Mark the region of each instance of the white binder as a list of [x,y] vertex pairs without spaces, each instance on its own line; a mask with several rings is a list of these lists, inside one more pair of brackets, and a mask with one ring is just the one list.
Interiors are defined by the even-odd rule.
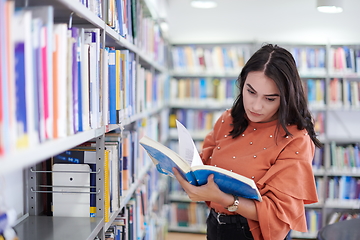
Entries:
[[[53,164],[53,192],[53,216],[81,217],[90,217],[90,195],[85,193],[90,192],[90,174],[91,170],[89,164]],[[70,171],[68,172],[55,172],[57,171]],[[80,172],[75,174],[74,171]],[[84,193],[78,193],[80,192],[86,192]],[[57,193],[62,192],[64,193]]]

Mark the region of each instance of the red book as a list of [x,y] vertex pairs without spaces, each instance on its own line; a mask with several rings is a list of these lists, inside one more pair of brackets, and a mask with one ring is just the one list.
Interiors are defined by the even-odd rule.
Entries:
[[[0,133],[1,131],[0,138],[0,156],[4,154],[3,141],[3,130],[2,132],[3,126],[3,116],[2,99],[2,80],[2,74],[0,74],[0,90],[1,95],[0,100]],[[2,60],[0,56],[0,72],[1,73],[3,72],[2,68],[3,68]],[[2,55],[2,50],[0,45],[0,55],[1,57]],[[3,39],[0,39],[0,44],[2,44]]]
[[47,128],[48,123],[50,120],[49,108],[49,104],[48,79],[48,66],[47,61],[48,63],[47,52],[47,29],[44,25],[41,30],[41,78],[42,82],[41,87],[42,85],[41,91],[43,100],[42,103],[44,126],[43,125],[45,132],[45,139],[49,139],[50,138],[50,134]]
[[59,92],[56,90],[59,88],[58,77],[58,64],[59,44],[59,36],[55,34],[54,39],[55,46],[55,50],[53,53],[53,119],[54,117],[53,126],[53,136],[54,138],[58,138],[59,134],[58,133],[58,121],[59,117],[58,112],[59,114],[58,101],[57,101],[59,97],[58,98]]

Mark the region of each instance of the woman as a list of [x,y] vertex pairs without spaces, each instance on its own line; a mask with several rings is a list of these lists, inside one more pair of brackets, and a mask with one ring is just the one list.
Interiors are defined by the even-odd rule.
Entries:
[[217,166],[238,173],[254,180],[263,199],[261,202],[230,195],[221,191],[213,180],[212,175],[209,176],[207,184],[199,187],[189,184],[175,171],[176,177],[192,201],[205,201],[211,210],[207,220],[207,239],[211,240],[252,239],[272,239],[277,240],[284,239],[291,229],[307,232],[304,205],[318,202],[312,167],[315,146],[322,147],[316,136],[312,117],[308,109],[301,81],[292,55],[286,50],[276,45],[269,44],[260,48],[248,61],[241,72],[238,81],[240,93],[235,101],[231,110],[225,111],[215,124],[213,129],[205,138],[202,151],[200,155],[204,164]]

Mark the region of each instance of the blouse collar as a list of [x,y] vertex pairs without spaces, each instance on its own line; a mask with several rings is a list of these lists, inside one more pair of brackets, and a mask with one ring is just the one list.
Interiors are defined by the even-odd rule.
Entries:
[[278,120],[278,119],[273,120],[273,121],[262,123],[257,122],[253,122],[248,119],[249,125],[251,127],[258,129],[263,128],[267,128],[273,126],[275,126],[277,124]]

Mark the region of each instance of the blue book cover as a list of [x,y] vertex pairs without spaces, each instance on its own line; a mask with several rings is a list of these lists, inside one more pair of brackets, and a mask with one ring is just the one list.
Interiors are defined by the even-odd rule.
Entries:
[[351,56],[351,52],[349,47],[344,46],[343,48],[345,56],[345,67],[350,69],[353,68],[352,63]]
[[162,144],[151,139],[145,136],[140,139],[140,143],[146,151],[155,165],[157,170],[161,173],[169,176],[175,178],[172,168],[176,167],[184,178],[190,183],[197,186],[197,182],[194,175],[191,172],[190,166],[176,153]]
[[79,83],[82,81],[77,78],[79,77],[78,60],[80,53],[79,55],[78,51],[79,29],[76,27],[71,27],[73,28],[69,28],[69,32],[74,41],[73,40],[71,48],[72,50],[71,68],[72,76],[72,92],[73,100],[72,98],[73,106],[72,113],[73,119],[72,123],[74,123],[72,127],[74,132],[75,133],[79,131]]
[[316,94],[315,83],[313,79],[308,79],[307,82],[307,88],[308,92],[307,97],[308,97],[308,101],[310,104],[315,102],[316,98]]
[[16,94],[16,115],[17,133],[17,143],[19,147],[24,147],[28,145],[26,139],[27,135],[27,131],[26,104],[25,81],[25,77],[26,79],[25,72],[25,44],[22,42],[20,42],[15,45],[15,70],[17,74],[15,74]]
[[228,49],[224,47],[222,49],[222,53],[224,61],[223,65],[224,64],[223,68],[224,66],[224,69],[229,70],[227,69],[232,69],[234,68],[233,63],[229,56]]
[[126,9],[125,9],[127,17],[126,18],[127,35],[126,37],[129,41],[133,43],[133,39],[132,26],[133,23],[132,22],[131,3],[131,0],[127,0]]
[[146,136],[145,136],[140,139],[140,143],[146,151],[154,163],[158,171],[163,174],[174,177],[173,170],[174,167],[178,169],[182,176],[191,184],[198,186],[206,184],[209,175],[214,173],[214,180],[215,182],[223,192],[250,199],[254,199],[259,201],[263,201],[254,181],[251,179],[230,171],[215,166],[205,165],[190,166],[182,157],[172,150],[160,143]]
[[307,49],[306,53],[307,61],[308,68],[310,68],[310,69],[315,67],[316,66],[316,62],[315,49],[313,48],[307,48],[306,51]]
[[323,68],[327,67],[325,66],[326,64],[325,65],[326,59],[326,53],[325,48],[319,48],[318,51],[318,67]]
[[124,24],[123,20],[124,22],[123,10],[124,6],[123,5],[123,1],[116,1],[117,15],[118,24],[119,30],[119,34],[124,37]]
[[[82,93],[83,89],[82,82],[82,70],[81,65],[83,60],[81,55],[82,55],[81,49],[82,41],[80,37],[79,36],[76,43],[77,45],[77,54],[76,58],[77,62],[77,73],[78,87],[77,91],[78,91],[77,95],[78,99],[78,107],[77,114],[74,110],[74,113],[78,115],[78,124],[77,122],[78,127],[78,131],[82,132],[84,130],[83,125],[83,110]],[[79,34],[81,33],[79,32],[78,32]]]
[[115,50],[113,49],[109,49],[109,60],[108,71],[109,91],[109,114],[110,118],[109,123],[111,124],[115,124],[119,123],[117,118],[116,103],[116,67]]
[[202,99],[206,99],[207,97],[207,82],[206,78],[200,78],[199,81],[200,85],[199,92],[200,92],[199,94],[199,98]]
[[199,166],[193,166],[192,171],[195,176],[197,180],[198,185],[203,185],[207,183],[208,176],[211,174],[214,174],[214,181],[219,187],[223,192],[234,195],[250,199],[254,199],[260,201],[261,201],[261,197],[254,182],[250,179],[233,172],[217,167],[209,165],[201,165]]

